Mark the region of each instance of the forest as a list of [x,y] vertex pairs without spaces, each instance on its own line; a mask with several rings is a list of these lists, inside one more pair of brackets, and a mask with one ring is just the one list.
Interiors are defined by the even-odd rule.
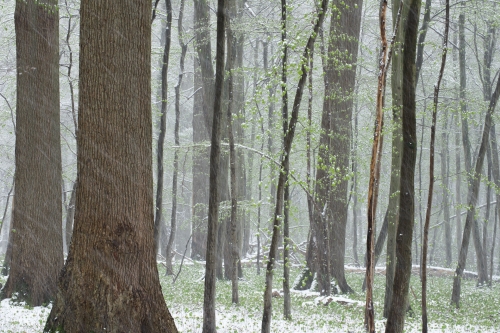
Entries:
[[104,0],[0,0],[0,332],[396,332],[500,332],[500,221],[500,162],[495,123],[500,118],[495,110],[500,93],[500,18],[497,0],[376,0],[165,0],[112,2]]

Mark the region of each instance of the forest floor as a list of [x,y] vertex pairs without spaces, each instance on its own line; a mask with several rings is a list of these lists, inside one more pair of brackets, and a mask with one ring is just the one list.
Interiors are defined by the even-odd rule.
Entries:
[[[364,294],[361,290],[364,270],[347,267],[347,280],[356,293],[347,295],[336,295],[330,299],[320,298],[318,293],[307,291],[292,291],[292,321],[284,320],[282,316],[283,298],[278,296],[273,299],[274,314],[271,326],[271,332],[364,332],[363,322],[364,316]],[[431,274],[428,280],[428,304],[429,332],[463,332],[500,333],[500,283],[495,282],[492,287],[476,287],[474,280],[464,279],[462,287],[461,309],[457,310],[448,304],[451,296],[452,276],[447,275],[448,269],[435,268],[437,272],[447,273]],[[254,267],[245,267],[244,278],[239,281],[240,306],[231,305],[231,281],[222,281],[218,283],[216,313],[219,333],[232,332],[260,332],[262,313],[264,281],[264,269],[258,276]],[[177,281],[172,285],[172,277],[164,276],[164,267],[159,265],[160,277],[167,304],[180,332],[201,332],[202,323],[203,283],[204,266],[202,263],[185,262]],[[30,308],[21,304],[14,304],[7,299],[0,302],[0,332],[24,332],[29,333],[42,332],[45,321],[50,311],[50,306]],[[421,332],[420,304],[421,290],[419,277],[415,273],[412,277],[409,300],[412,311],[406,317],[405,332]],[[386,320],[382,318],[385,279],[383,269],[379,269],[375,277],[374,294],[377,332],[383,332]],[[282,285],[282,273],[279,267],[274,275],[274,286],[278,292]],[[296,277],[301,269],[295,266],[292,270],[292,277]],[[0,283],[4,284],[6,278],[1,276]],[[173,268],[177,272],[179,265]]]

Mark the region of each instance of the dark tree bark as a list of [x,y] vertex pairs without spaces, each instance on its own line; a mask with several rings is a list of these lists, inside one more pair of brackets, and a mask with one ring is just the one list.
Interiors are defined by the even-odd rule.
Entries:
[[[176,234],[177,222],[178,175],[179,173],[179,151],[176,149],[174,153],[172,187],[172,205],[171,218],[170,233],[165,253],[166,263],[166,275],[173,275],[172,263],[173,253],[173,248]],[[178,39],[181,50],[179,71],[178,80],[175,89],[175,114],[174,137],[174,144],[178,147],[180,144],[179,136],[180,118],[180,93],[184,72],[184,64],[187,51],[187,44],[184,43],[183,36],[183,30],[184,0],[181,0],[178,18]],[[167,13],[169,13],[171,22],[171,12],[172,12],[170,0],[167,0]]]
[[15,176],[15,191],[11,227],[13,231],[10,237],[11,247],[11,259],[9,277],[1,293],[0,298],[10,298],[16,292],[18,301],[24,301],[33,307],[52,301],[55,296],[58,275],[63,265],[61,169],[59,86],[59,14],[56,0],[38,1],[16,1],[14,18],[16,33],[17,99],[16,115]]
[[203,333],[209,333],[216,332],[215,302],[216,290],[216,256],[218,227],[219,205],[219,180],[221,129],[222,107],[222,94],[224,78],[225,35],[225,23],[226,19],[225,10],[225,0],[218,0],[217,15],[217,36],[216,59],[216,71],[214,91],[215,93],[214,98],[211,137],[210,162],[209,199],[208,224],[207,235],[205,282],[203,312]]
[[404,28],[403,70],[402,99],[402,131],[403,139],[401,156],[402,160],[400,173],[401,177],[400,186],[399,218],[396,239],[396,263],[393,287],[392,301],[390,305],[386,327],[386,333],[399,333],[403,331],[411,271],[411,250],[414,220],[414,179],[417,143],[416,132],[415,72],[416,42],[417,42],[420,0],[411,0],[408,4],[408,13],[404,22]]
[[[471,176],[471,182],[469,186],[468,201],[468,208],[464,229],[462,241],[462,246],[460,251],[458,263],[455,274],[452,295],[451,303],[457,307],[459,307],[461,286],[461,281],[466,262],[471,230],[474,222],[475,208],[477,201],[480,184],[480,175],[482,168],[487,146],[487,141],[489,137],[492,123],[492,117],[500,92],[500,76],[496,88],[493,94],[486,114],[481,143],[475,167],[474,172]],[[479,278],[477,283],[480,283]]]
[[[286,175],[284,171],[289,162],[289,157],[298,119],[298,114],[308,73],[306,66],[307,62],[303,61],[301,68],[301,76],[297,85],[295,96],[292,106],[292,112],[284,140],[283,148],[283,152],[280,159],[280,170],[276,195],[276,201],[273,225],[272,237],[267,265],[266,272],[266,278],[264,296],[264,306],[262,324],[261,329],[262,333],[269,333],[272,313],[272,287],[274,262],[277,254],[278,237],[279,235],[280,217],[283,207],[283,198]],[[318,15],[313,30],[307,42],[303,55],[303,59],[308,59],[310,55],[310,51],[313,47],[316,37],[323,22],[328,6],[328,0],[322,0]]]
[[78,185],[76,195],[75,227],[69,255],[59,280],[57,296],[44,330],[48,332],[64,331],[69,332],[177,332],[175,324],[165,304],[158,276],[154,240],[154,214],[152,158],[151,79],[151,3],[128,0],[119,6],[107,1],[85,1],[81,2],[80,45],[79,134],[77,139],[78,157]]
[[[155,209],[154,231],[155,249],[155,254],[158,253],[158,249],[160,244],[160,231],[162,222],[163,188],[163,181],[164,175],[163,162],[164,144],[166,132],[167,103],[168,91],[168,85],[167,76],[171,43],[172,17],[172,7],[171,0],[166,0],[167,20],[165,28],[165,43],[163,53],[161,75],[161,111],[159,135],[157,145],[157,183]],[[177,156],[177,150],[174,157],[174,164],[175,162],[175,156]],[[176,207],[171,210],[174,211]]]
[[428,333],[427,302],[427,263],[428,235],[432,208],[434,181],[434,160],[436,128],[437,110],[439,98],[439,92],[442,79],[446,62],[448,40],[449,22],[449,13],[450,11],[449,0],[446,0],[446,8],[445,27],[443,41],[443,47],[441,65],[437,83],[434,87],[434,93],[432,117],[431,129],[430,148],[429,175],[429,184],[427,205],[424,229],[422,255],[421,273],[422,287],[422,333]]
[[[408,11],[408,6],[404,3],[400,15],[400,27],[395,36],[395,42],[393,54],[393,59],[391,79],[392,103],[392,121],[393,125],[392,136],[391,174],[389,194],[389,200],[387,210],[388,227],[387,232],[386,276],[383,316],[387,319],[392,298],[392,288],[394,279],[396,260],[396,239],[398,223],[400,188],[401,153],[402,149],[402,130],[401,125],[402,103],[403,67],[403,60],[404,28]],[[395,25],[398,9],[402,2],[398,0],[393,0],[392,5],[393,29],[395,29]]]

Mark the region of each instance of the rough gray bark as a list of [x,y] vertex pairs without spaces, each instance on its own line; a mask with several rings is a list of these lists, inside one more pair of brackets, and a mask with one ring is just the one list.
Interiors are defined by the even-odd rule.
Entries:
[[[201,142],[206,142],[210,140],[212,124],[211,124],[214,90],[214,71],[212,63],[212,52],[210,30],[210,22],[209,7],[206,0],[194,0],[194,27],[196,58],[194,61],[194,86],[195,92],[193,106],[193,141],[195,145]],[[192,222],[192,231],[191,254],[192,259],[205,259],[207,239],[207,220],[209,196],[209,171],[207,173],[210,149],[202,147],[193,151],[193,171]]]
[[[345,259],[345,243],[348,208],[348,174],[350,170],[351,128],[353,104],[360,28],[361,26],[362,1],[351,1],[335,0],[331,2],[336,9],[336,15],[332,15],[330,25],[328,49],[328,57],[325,68],[325,98],[323,106],[323,112],[328,112],[330,118],[329,139],[329,160],[334,159],[328,165],[339,171],[336,175],[337,181],[332,185],[328,195],[329,208],[332,215],[326,220],[329,224],[328,237],[331,258],[330,273],[335,278],[342,293],[353,292],[346,280],[344,267]],[[334,65],[337,61],[344,65],[340,66]],[[337,50],[346,50],[341,53]]]
[[44,331],[85,332],[177,332],[175,324],[165,304],[158,276],[154,240],[154,212],[152,156],[151,75],[151,3],[127,0],[120,6],[105,0],[94,1],[82,0],[81,5],[80,37],[79,130],[77,140],[78,156],[75,225],[72,243],[66,264],[60,275],[56,300],[47,321]]
[[62,223],[61,160],[59,88],[59,13],[56,0],[33,1],[16,1],[14,18],[16,37],[17,97],[16,101],[15,190],[10,234],[11,258],[9,276],[5,285],[0,294],[0,299],[9,298],[17,292],[17,299],[31,306],[37,306],[54,300],[58,275],[63,265]]

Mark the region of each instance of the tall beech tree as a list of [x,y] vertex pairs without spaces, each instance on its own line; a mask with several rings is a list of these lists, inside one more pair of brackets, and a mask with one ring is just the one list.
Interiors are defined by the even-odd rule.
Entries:
[[[210,140],[212,111],[214,91],[214,71],[212,63],[212,48],[211,43],[209,7],[206,0],[194,0],[194,27],[196,56],[194,60],[194,90],[195,88],[193,107],[193,142],[195,145]],[[210,149],[203,147],[193,149],[193,163],[192,170],[193,174],[192,215],[192,232],[191,257],[197,259],[205,259],[207,239],[207,217],[209,197],[209,174],[207,170]]]
[[14,17],[16,36],[17,96],[16,104],[15,185],[10,242],[10,275],[1,293],[0,298],[9,298],[17,292],[17,298],[32,306],[36,306],[53,301],[57,287],[57,277],[63,265],[61,167],[60,120],[59,93],[59,14],[57,0],[35,1],[16,1]]
[[322,130],[326,136],[328,155],[321,161],[327,169],[337,171],[327,173],[327,179],[316,179],[330,185],[322,187],[327,189],[328,193],[317,193],[318,196],[325,196],[327,204],[328,242],[331,258],[330,273],[336,280],[341,291],[345,293],[352,291],[346,280],[344,267],[345,257],[345,245],[347,218],[349,206],[347,201],[350,166],[351,128],[357,60],[363,0],[351,0],[346,2],[342,0],[333,0],[332,4],[334,9],[331,18],[328,39],[327,59],[324,68],[325,96],[323,102],[323,113],[326,113],[328,120],[328,128],[324,128],[322,123]]
[[80,41],[79,132],[77,140],[78,155],[75,224],[73,238],[67,260],[59,280],[57,296],[44,330],[48,332],[62,331],[69,332],[177,332],[176,327],[163,298],[157,270],[154,240],[154,213],[152,157],[151,75],[151,3],[134,0],[123,1],[120,6],[105,0],[92,1],[82,0],[81,5]]

